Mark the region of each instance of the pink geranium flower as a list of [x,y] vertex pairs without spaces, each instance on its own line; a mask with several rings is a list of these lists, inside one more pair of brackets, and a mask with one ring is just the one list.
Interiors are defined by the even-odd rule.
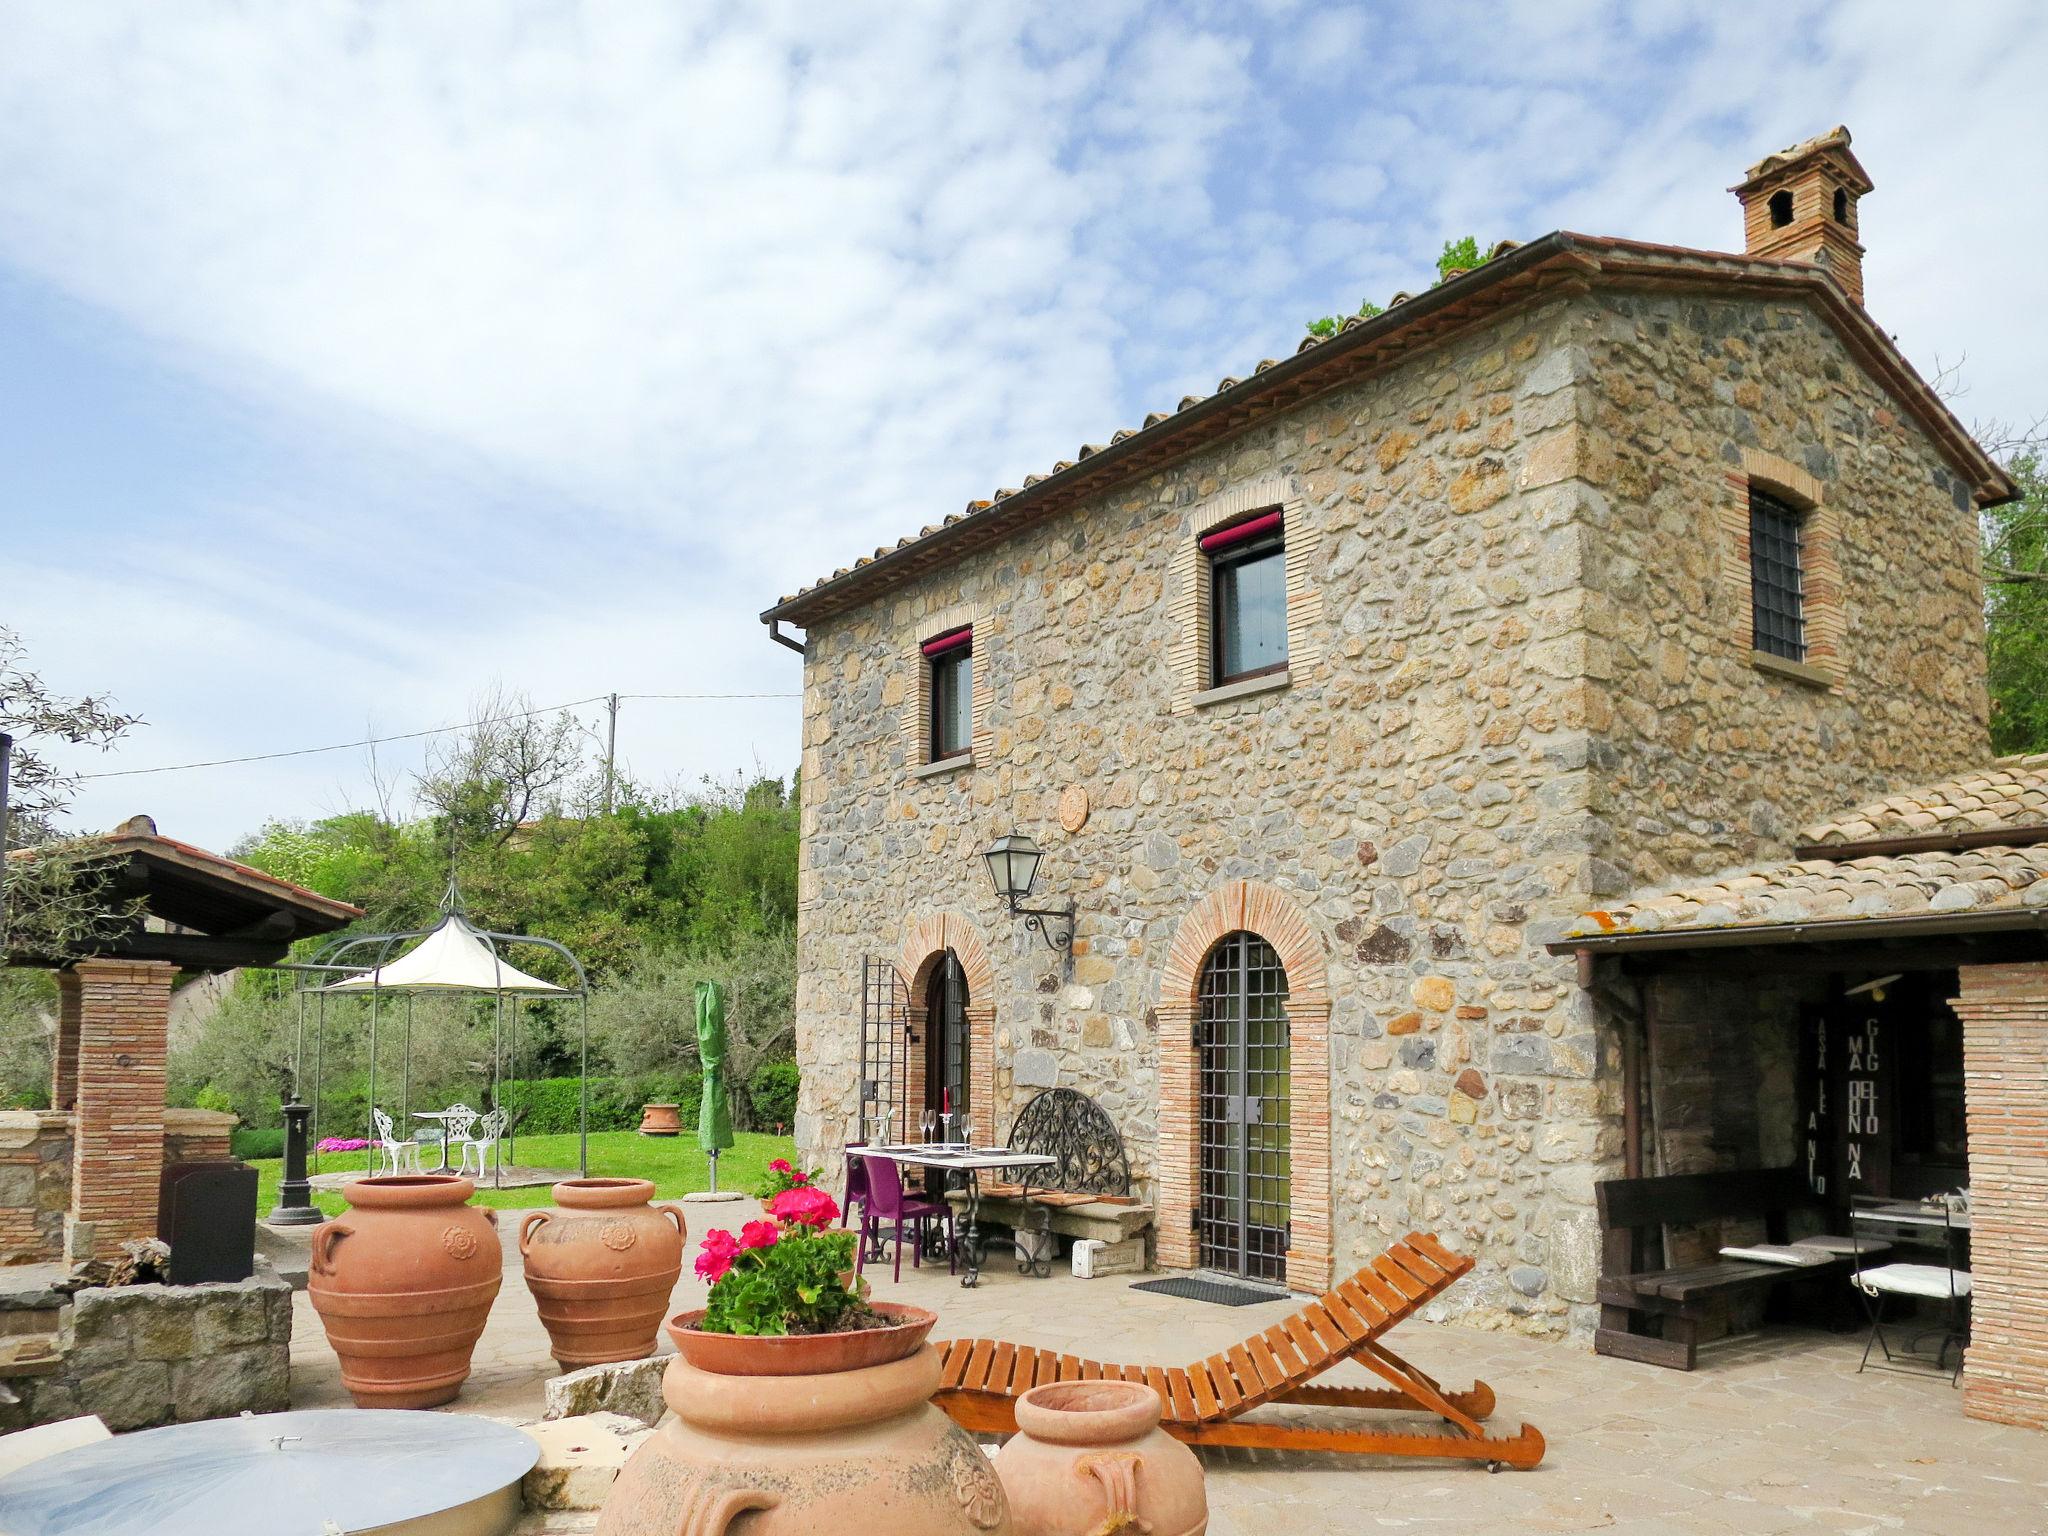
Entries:
[[695,1262],[695,1273],[704,1281],[714,1284],[729,1271],[740,1246],[729,1231],[714,1230],[707,1233],[700,1246],[701,1250]]
[[740,1250],[764,1249],[774,1246],[780,1238],[780,1230],[774,1222],[757,1220],[748,1222],[743,1227],[737,1245]]
[[788,1174],[792,1172],[792,1165],[785,1159],[779,1158],[772,1161],[768,1166],[771,1171]]
[[829,1194],[812,1187],[796,1187],[775,1196],[767,1206],[768,1214],[782,1222],[822,1229],[839,1216],[839,1209]]

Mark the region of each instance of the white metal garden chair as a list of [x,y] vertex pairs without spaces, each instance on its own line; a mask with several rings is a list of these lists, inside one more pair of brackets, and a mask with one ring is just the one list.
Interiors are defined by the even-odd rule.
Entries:
[[458,1171],[467,1173],[472,1152],[475,1156],[477,1176],[482,1175],[491,1148],[503,1134],[508,1118],[505,1108],[499,1107],[491,1110],[475,1122],[473,1133],[466,1131],[462,1134],[459,1152]]
[[388,1112],[372,1107],[372,1120],[377,1142],[374,1171],[379,1174],[385,1173],[396,1174],[421,1171],[418,1144],[410,1140],[402,1140],[395,1137],[394,1124]]

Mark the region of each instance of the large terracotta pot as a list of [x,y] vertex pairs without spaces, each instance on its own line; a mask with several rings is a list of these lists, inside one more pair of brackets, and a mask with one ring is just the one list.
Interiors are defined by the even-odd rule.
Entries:
[[346,1184],[342,1191],[351,1211],[314,1229],[307,1291],[341,1363],[342,1380],[359,1407],[428,1408],[452,1401],[469,1373],[471,1356],[502,1281],[502,1262],[494,1210],[467,1205],[475,1187],[470,1178],[422,1174],[364,1178]]
[[[663,1394],[673,1413],[625,1464],[600,1515],[596,1536],[722,1536],[735,1529],[749,1536],[999,1536],[1012,1530],[1001,1486],[976,1443],[928,1402],[942,1379],[937,1349],[921,1343],[901,1358],[849,1370],[806,1375],[723,1374],[702,1370],[678,1353],[665,1368]],[[668,1326],[680,1349],[684,1342],[675,1320]]]
[[686,1223],[678,1204],[651,1205],[656,1186],[649,1180],[618,1178],[589,1178],[557,1182],[552,1191],[558,1209],[529,1212],[520,1223],[519,1238],[525,1281],[550,1336],[553,1355],[565,1370],[606,1362],[641,1359],[654,1352],[658,1330],[681,1271]]
[[1161,1401],[1152,1388],[1141,1383],[1103,1380],[1048,1384],[1023,1393],[1015,1405],[1019,1432],[999,1452],[994,1466],[1008,1496],[1016,1536],[1078,1536],[1128,1530],[1159,1536],[1198,1536],[1208,1528],[1204,1472],[1193,1452],[1160,1429]]
[[638,1128],[639,1134],[651,1136],[677,1136],[681,1129],[678,1104],[650,1103],[643,1105],[643,1120]]

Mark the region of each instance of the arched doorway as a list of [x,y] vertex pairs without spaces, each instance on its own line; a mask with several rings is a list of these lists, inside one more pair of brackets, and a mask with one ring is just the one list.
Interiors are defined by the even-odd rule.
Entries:
[[1254,1280],[1285,1281],[1291,1211],[1291,1052],[1287,1011],[1288,977],[1277,950],[1259,935],[1241,929],[1222,938],[1203,964],[1198,987],[1197,1045],[1200,1079],[1200,1142],[1199,1261],[1202,1266]]
[[[1179,922],[1163,965],[1158,999],[1159,1089],[1156,1191],[1158,1261],[1170,1269],[1219,1264],[1207,1222],[1215,1216],[1226,1255],[1238,1253],[1241,1272],[1275,1274],[1270,1251],[1276,1236],[1283,1246],[1280,1271],[1291,1290],[1320,1291],[1330,1283],[1333,1242],[1331,1196],[1330,998],[1325,945],[1314,922],[1290,892],[1260,881],[1232,880],[1203,896]],[[1244,1163],[1238,1210],[1211,1203],[1212,1189],[1227,1200],[1238,1174],[1224,1148],[1242,1146]],[[1246,1060],[1234,1068],[1228,1043],[1208,1048],[1241,1021]],[[1249,1134],[1223,1131],[1233,1113],[1259,1115]],[[1241,1230],[1235,1250],[1228,1248],[1232,1218]],[[1240,1102],[1257,1098],[1255,1112]]]
[[948,948],[931,967],[925,998],[923,1102],[918,1108],[937,1117],[949,1111],[957,1117],[951,1131],[956,1139],[965,1139],[971,1102],[970,1045],[968,1022],[969,989],[965,971],[956,953]]

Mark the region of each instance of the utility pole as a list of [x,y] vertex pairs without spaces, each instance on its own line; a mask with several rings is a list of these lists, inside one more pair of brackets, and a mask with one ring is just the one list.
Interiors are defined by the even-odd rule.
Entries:
[[620,698],[617,693],[608,694],[606,703],[608,718],[604,764],[604,811],[607,818],[613,813],[614,807],[616,730]]

